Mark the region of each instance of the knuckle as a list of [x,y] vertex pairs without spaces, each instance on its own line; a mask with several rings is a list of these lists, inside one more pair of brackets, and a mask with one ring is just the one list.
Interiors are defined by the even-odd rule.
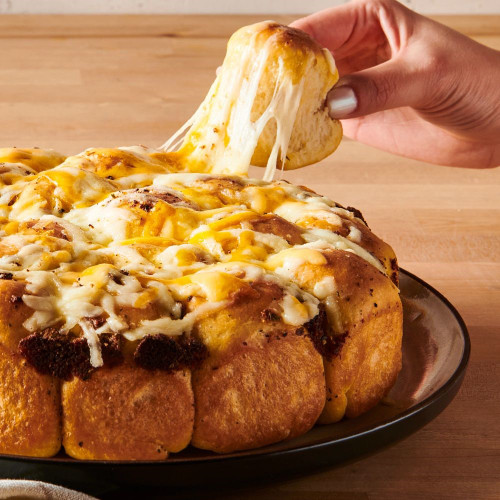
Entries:
[[448,88],[448,82],[450,73],[448,67],[448,57],[443,52],[432,48],[429,48],[420,54],[419,58],[413,72],[416,81],[422,82],[423,92],[422,98],[425,100],[435,100],[440,94],[442,90]]
[[419,66],[419,71],[425,76],[429,76],[439,74],[441,75],[446,73],[446,68],[447,64],[448,56],[441,51],[436,49],[432,47],[426,47],[426,50],[422,50],[419,56],[420,63]]

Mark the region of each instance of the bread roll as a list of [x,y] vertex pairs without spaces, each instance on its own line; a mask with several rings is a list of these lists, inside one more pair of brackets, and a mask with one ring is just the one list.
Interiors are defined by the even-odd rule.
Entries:
[[[249,164],[268,168],[263,179],[272,180],[275,168],[294,169],[318,162],[333,152],[339,144],[342,136],[342,130],[340,122],[329,117],[325,101],[328,92],[338,80],[338,73],[330,52],[322,48],[303,31],[267,21],[240,28],[229,40],[226,57],[218,75],[203,103],[187,125],[191,125],[179,152],[181,156],[188,156],[196,171],[204,172],[242,174],[247,173]],[[164,147],[168,148],[173,144],[167,143]]]

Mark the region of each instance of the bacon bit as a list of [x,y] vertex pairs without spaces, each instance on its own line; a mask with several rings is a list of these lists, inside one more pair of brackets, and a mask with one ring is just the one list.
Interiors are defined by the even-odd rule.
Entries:
[[149,201],[144,202],[139,205],[139,208],[147,212],[149,212],[153,209],[155,205],[154,201],[150,200],[147,200]]
[[197,368],[208,355],[208,351],[206,347],[200,340],[183,336],[178,339],[174,339],[165,335],[159,334],[155,335],[148,335],[139,342],[134,354],[134,359],[137,364],[143,368],[150,370],[160,369],[167,372],[172,372],[185,368]]
[[349,227],[343,225],[342,227],[337,229],[332,233],[337,234],[343,237],[347,237],[349,235],[350,231]]
[[105,318],[102,316],[96,316],[94,317],[85,317],[84,319],[88,321],[92,326],[95,329],[97,329],[101,327],[105,322]]
[[36,332],[21,340],[19,344],[19,349],[24,358],[40,373],[57,377],[64,380],[70,380],[75,372],[82,378],[88,378],[92,369],[89,359],[90,355],[88,344],[85,339],[70,339],[69,336],[61,334],[56,328],[48,328],[40,332]]
[[183,336],[180,340],[181,341],[181,345],[184,349],[182,363],[187,367],[192,368],[190,369],[198,368],[201,364],[208,356],[208,350],[201,340],[196,339],[192,337],[188,338]]
[[345,208],[345,209],[350,212],[357,218],[361,220],[367,227],[369,227],[360,210],[357,209],[349,206]]
[[391,260],[390,258],[391,271],[392,269],[391,276],[391,281],[397,286],[399,286],[398,271],[399,269],[396,258],[392,258]]
[[320,303],[319,314],[304,325],[307,330],[307,335],[311,340],[316,349],[327,361],[331,361],[335,357],[337,357],[340,353],[347,337],[348,337],[348,332],[335,335],[330,334],[331,329],[329,325],[327,315],[324,306]]
[[124,357],[122,352],[123,338],[122,336],[118,334],[105,333],[100,335],[99,334],[99,338],[101,346],[101,352],[103,359],[104,365],[109,367],[113,367],[119,365],[124,361]]
[[280,316],[279,315],[276,311],[270,309],[266,309],[261,312],[261,318],[263,322],[275,322],[280,320]]
[[12,197],[10,201],[9,201],[7,205],[10,206],[12,206],[17,200],[19,196],[19,194],[16,194],[16,195]]
[[[86,339],[79,337],[75,337],[70,334],[63,334],[55,328],[48,328],[40,332],[36,332],[22,339],[19,344],[19,350],[23,356],[39,373],[49,375],[65,380],[71,380],[75,375],[83,380],[87,380],[96,369],[90,364],[90,350]],[[119,335],[103,334],[100,337],[102,355],[105,365],[115,366],[123,361],[123,355],[121,351],[121,339]]]
[[118,285],[123,285],[123,279],[120,275],[112,273],[109,273],[108,275],[111,280]]
[[142,193],[145,197],[144,201],[135,200],[132,202],[134,206],[140,205],[138,207],[146,212],[150,212],[156,204],[160,200],[171,205],[186,205],[195,210],[199,210],[199,207],[193,202],[169,192],[146,189],[137,189],[136,193]]
[[9,272],[0,272],[0,279],[5,280],[12,280],[13,278],[13,274]]

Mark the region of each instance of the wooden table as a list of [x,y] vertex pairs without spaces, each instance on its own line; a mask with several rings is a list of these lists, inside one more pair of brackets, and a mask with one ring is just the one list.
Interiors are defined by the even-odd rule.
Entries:
[[[361,208],[373,230],[393,245],[403,267],[423,278],[447,296],[464,317],[472,338],[472,356],[465,382],[457,398],[436,420],[408,439],[376,455],[347,466],[257,491],[260,499],[377,499],[381,498],[444,499],[500,498],[500,355],[500,170],[467,170],[434,166],[394,156],[345,139],[337,152],[319,165],[285,176],[291,181],[304,183],[340,202]],[[70,154],[91,146],[160,145],[192,113],[205,94],[224,55],[227,38],[237,27],[266,18],[254,16],[0,16],[0,145],[52,147]],[[476,17],[446,17],[438,19],[490,46],[500,49],[500,16]],[[230,497],[249,498],[258,496],[255,490]]]

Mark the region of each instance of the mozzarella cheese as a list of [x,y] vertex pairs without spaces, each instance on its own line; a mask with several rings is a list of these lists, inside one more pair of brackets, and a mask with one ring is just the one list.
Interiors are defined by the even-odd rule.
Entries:
[[[333,325],[340,331],[341,323],[336,305],[334,281],[323,280],[310,291],[299,287],[303,266],[327,266],[326,251],[334,250],[354,253],[384,273],[384,266],[363,247],[363,233],[352,224],[346,238],[327,230],[299,226],[304,217],[325,221],[334,226],[351,223],[354,216],[326,198],[282,182],[272,182],[277,166],[286,166],[288,148],[298,115],[304,112],[304,90],[308,75],[320,58],[326,69],[326,86],[338,76],[330,53],[305,50],[294,53],[293,65],[275,52],[280,42],[278,31],[262,41],[262,33],[276,25],[267,22],[247,29],[248,43],[241,46],[235,62],[225,64],[202,105],[189,122],[158,151],[139,146],[114,149],[91,149],[67,159],[49,150],[0,150],[0,213],[0,269],[26,285],[21,301],[34,312],[22,325],[31,333],[53,326],[64,332],[76,332],[87,338],[91,363],[95,368],[103,364],[98,336],[103,333],[119,333],[132,342],[151,334],[178,335],[190,333],[198,318],[227,306],[238,291],[258,280],[276,284],[284,291],[280,302],[282,322],[299,327],[318,315],[320,301],[324,302]],[[245,177],[266,133],[274,138],[268,150],[264,180],[253,180]],[[151,311],[150,316],[131,322],[124,310]],[[292,245],[286,236],[287,224],[301,235],[302,243]],[[265,225],[264,214],[276,214],[275,223],[284,227],[283,233]],[[183,316],[183,308],[189,297],[197,297],[199,306]],[[255,115],[264,91],[269,93],[267,104]],[[273,67],[272,88],[266,88],[270,72]]]

